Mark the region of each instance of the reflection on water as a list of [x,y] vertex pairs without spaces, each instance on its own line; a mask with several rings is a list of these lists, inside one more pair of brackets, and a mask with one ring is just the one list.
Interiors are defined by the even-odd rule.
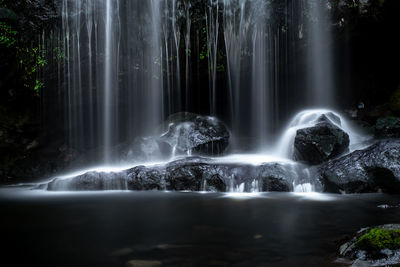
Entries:
[[140,260],[161,262],[165,266],[343,266],[334,262],[338,247],[343,238],[363,227],[372,225],[397,222],[400,217],[400,208],[383,209],[377,206],[386,205],[396,207],[400,204],[400,197],[376,194],[354,195],[337,195],[310,193],[233,193],[226,194],[214,193],[138,192],[104,192],[54,193],[13,188],[0,189],[0,206],[2,213],[0,228],[3,243],[8,245],[2,252],[4,260],[14,262],[13,266],[124,266],[129,261]]

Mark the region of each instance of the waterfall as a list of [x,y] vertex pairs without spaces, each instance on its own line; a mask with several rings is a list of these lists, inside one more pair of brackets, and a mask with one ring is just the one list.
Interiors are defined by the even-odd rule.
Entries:
[[[104,0],[62,0],[62,38],[64,57],[62,84],[65,92],[65,105],[68,109],[66,120],[70,147],[83,151],[93,148],[103,148],[99,156],[106,162],[112,161],[113,146],[128,141],[132,142],[136,137],[152,135],[165,117],[176,112],[186,111],[211,114],[225,120],[232,130],[233,150],[260,152],[269,151],[282,127],[293,111],[310,106],[333,105],[333,71],[329,9],[328,0],[292,1],[279,2],[270,0],[208,0],[200,1],[178,0]],[[305,64],[306,70],[298,69],[297,61]],[[202,89],[203,84],[196,85],[204,79],[209,87]],[[305,47],[306,53],[298,54],[298,50]]]

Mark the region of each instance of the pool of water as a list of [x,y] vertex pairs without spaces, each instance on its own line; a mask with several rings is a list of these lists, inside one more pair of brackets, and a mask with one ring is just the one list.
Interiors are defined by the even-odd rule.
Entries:
[[[3,247],[1,253],[3,262],[9,262],[8,266],[125,266],[129,260],[148,260],[159,261],[165,266],[347,266],[336,262],[338,248],[345,238],[364,226],[400,222],[400,207],[389,207],[400,205],[400,197],[381,194],[347,195],[279,193],[239,194],[172,192],[133,192],[55,193],[19,188],[2,188],[0,192],[0,207],[1,213],[0,228]],[[390,205],[385,209],[380,205]]]

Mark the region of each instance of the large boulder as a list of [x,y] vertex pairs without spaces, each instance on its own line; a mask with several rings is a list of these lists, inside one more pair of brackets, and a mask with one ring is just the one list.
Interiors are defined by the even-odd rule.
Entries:
[[164,124],[164,128],[166,128],[166,132],[160,136],[160,140],[169,144],[172,148],[175,154],[189,154],[192,152],[205,155],[218,155],[223,153],[226,149],[228,147],[230,135],[228,130],[224,124],[221,121],[214,117],[197,115],[192,113],[178,113],[170,116]]
[[400,138],[400,118],[394,117],[386,117],[384,118],[379,118],[376,123],[375,128],[375,137],[380,138]]
[[[221,121],[214,117],[203,116],[191,113],[177,113],[172,115],[156,130],[156,134],[152,136],[137,137],[133,140],[121,143],[110,148],[109,155],[112,163],[139,163],[161,161],[174,156],[193,154],[202,155],[219,155],[225,152],[229,144],[230,133],[226,127]],[[103,152],[100,148],[87,152],[78,159],[74,161],[75,168],[81,168],[86,165],[93,165],[103,159]]]
[[349,146],[349,135],[332,123],[327,117],[323,115],[317,120],[319,121],[315,126],[301,129],[297,131],[294,143],[294,154],[293,156],[295,160],[307,163],[312,165],[316,165],[338,156],[347,150]]
[[389,193],[400,193],[400,140],[395,139],[389,140],[382,140],[363,150],[355,151],[338,159],[332,160],[324,164],[319,167],[320,179],[323,187],[323,191],[334,193],[357,193],[376,192],[381,191]]
[[61,178],[53,179],[47,186],[47,190],[54,191],[78,191],[87,190],[91,191],[102,190],[138,190],[207,191],[215,192],[236,191],[244,192],[273,191],[285,192],[292,191],[294,182],[303,180],[304,172],[304,166],[299,164],[269,163],[258,165],[235,163],[223,163],[213,162],[209,159],[198,157],[189,157],[183,159],[174,161],[167,164],[148,167],[142,166],[138,166],[130,169],[115,173],[97,172],[89,172],[79,176],[68,178]]

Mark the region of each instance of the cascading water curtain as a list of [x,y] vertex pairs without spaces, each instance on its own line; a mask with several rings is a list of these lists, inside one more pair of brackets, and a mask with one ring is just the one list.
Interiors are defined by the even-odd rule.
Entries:
[[[244,150],[262,151],[272,145],[278,130],[290,113],[308,105],[319,106],[333,104],[333,73],[330,38],[329,0],[278,1],[274,0],[153,0],[148,1],[136,0],[62,0],[62,42],[65,55],[62,82],[64,86],[70,147],[80,150],[103,147],[102,158],[106,161],[112,160],[113,146],[126,141],[133,142],[135,137],[151,135],[167,115],[182,111],[200,112],[223,117],[231,126],[234,147]],[[195,85],[202,80],[208,81],[208,87],[203,90],[202,85]],[[302,48],[306,53],[298,53]]]
[[79,150],[84,150],[91,147],[103,147],[102,157],[106,162],[111,160],[112,146],[128,138],[148,134],[163,120],[163,91],[160,34],[160,1],[130,1],[62,0],[62,28],[63,48],[65,52],[64,69],[64,80],[66,95],[66,106],[69,110],[67,116],[70,146]]
[[251,145],[261,149],[265,147],[270,138],[271,128],[273,124],[273,119],[272,115],[277,112],[276,107],[278,103],[274,97],[275,93],[271,78],[274,63],[273,52],[270,45],[274,43],[274,37],[271,33],[270,20],[270,15],[271,9],[269,1],[257,0],[224,0],[224,30],[225,46],[227,58],[227,77],[231,99],[232,117],[233,130],[240,135],[251,137],[253,141]]

